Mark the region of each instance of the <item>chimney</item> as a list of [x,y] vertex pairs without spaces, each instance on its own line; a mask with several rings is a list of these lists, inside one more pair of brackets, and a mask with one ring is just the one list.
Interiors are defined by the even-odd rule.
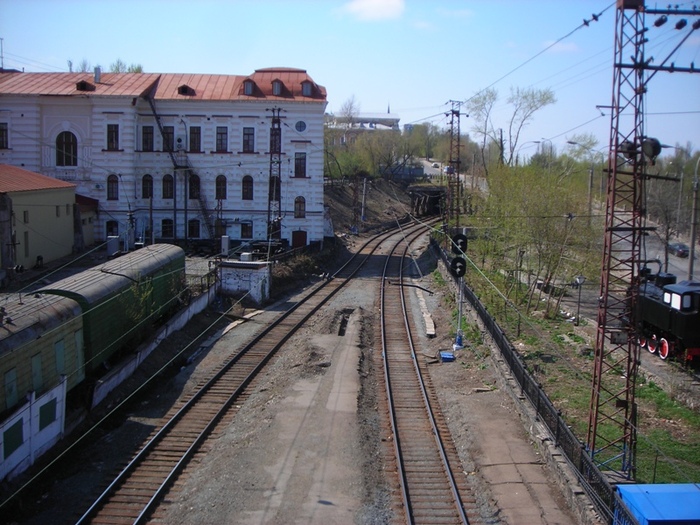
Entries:
[[94,68],[94,79],[95,83],[100,83],[101,81],[101,69],[99,66]]

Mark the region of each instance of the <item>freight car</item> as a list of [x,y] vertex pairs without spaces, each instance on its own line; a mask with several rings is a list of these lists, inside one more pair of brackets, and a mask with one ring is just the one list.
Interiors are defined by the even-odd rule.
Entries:
[[684,281],[678,282],[675,275],[661,272],[654,274],[643,272],[638,303],[637,330],[639,345],[653,354],[657,354],[663,360],[674,357],[687,363],[700,356],[700,281]]
[[0,391],[0,414],[5,414],[24,401],[25,392],[37,394],[54,387],[65,377],[69,392],[82,384],[90,394],[90,385],[121,357],[129,353],[153,331],[153,326],[171,314],[180,304],[179,298],[185,291],[185,253],[180,247],[166,244],[157,244],[140,249],[51,284],[21,297],[10,296],[1,303],[0,346],[0,380],[4,382]]

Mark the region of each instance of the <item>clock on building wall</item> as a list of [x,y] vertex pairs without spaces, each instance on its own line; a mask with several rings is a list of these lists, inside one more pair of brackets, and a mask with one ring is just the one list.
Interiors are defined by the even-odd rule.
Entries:
[[305,131],[306,127],[306,123],[303,121],[297,121],[295,125],[295,129],[299,132],[301,132]]

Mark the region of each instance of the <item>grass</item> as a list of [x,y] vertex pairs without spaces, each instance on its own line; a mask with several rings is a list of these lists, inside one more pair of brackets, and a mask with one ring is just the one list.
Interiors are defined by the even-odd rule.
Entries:
[[[469,284],[490,313],[494,316],[522,356],[525,363],[575,434],[584,442],[587,435],[591,393],[593,353],[590,349],[594,342],[588,340],[572,328],[572,324],[556,317],[548,319],[536,312],[526,317],[521,307],[522,324],[517,326],[514,321],[519,316],[512,308],[508,311],[501,296],[491,289],[494,282],[503,291],[506,283],[500,274],[494,272],[488,275],[490,283],[472,277]],[[646,483],[700,483],[700,414],[675,401],[656,384],[638,379],[635,396],[638,409],[638,424],[635,481]],[[603,420],[598,421],[596,447],[616,438],[619,434],[619,426],[608,424]],[[599,452],[599,461],[607,454],[611,459],[610,469],[621,468],[619,461],[613,457],[616,452],[612,450]],[[622,366],[616,366],[610,377],[618,377],[621,389],[624,381]]]

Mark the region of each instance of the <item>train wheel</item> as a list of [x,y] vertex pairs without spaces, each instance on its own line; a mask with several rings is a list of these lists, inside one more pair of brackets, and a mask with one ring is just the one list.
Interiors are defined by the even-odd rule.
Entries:
[[670,351],[670,345],[668,341],[664,338],[661,338],[659,344],[658,353],[659,357],[663,360],[665,360],[668,358]]
[[655,354],[657,350],[658,343],[656,335],[654,334],[649,339],[647,343],[647,348],[650,353]]
[[639,336],[638,339],[638,345],[642,348],[646,348],[647,344],[647,338],[644,336]]

